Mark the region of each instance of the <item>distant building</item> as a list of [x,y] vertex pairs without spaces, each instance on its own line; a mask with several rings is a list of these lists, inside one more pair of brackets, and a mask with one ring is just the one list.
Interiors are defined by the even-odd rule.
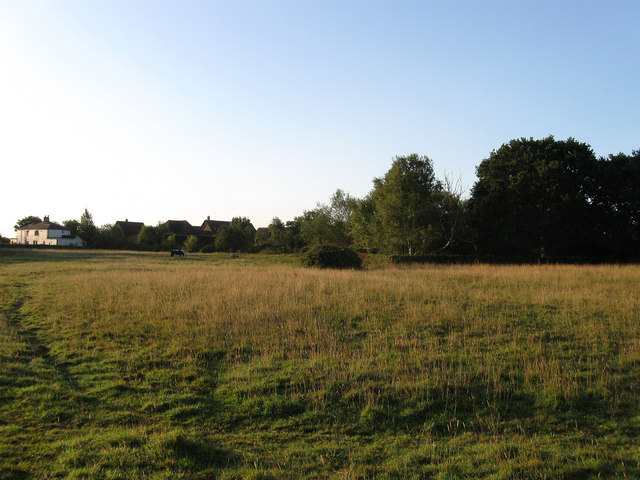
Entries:
[[116,224],[121,228],[124,233],[125,237],[128,242],[135,243],[137,242],[138,235],[144,226],[144,222],[129,222],[127,218],[125,221],[117,221]]
[[199,235],[208,236],[212,236],[216,234],[221,227],[229,225],[231,223],[230,221],[216,220],[211,220],[209,215],[205,221],[204,221],[199,230]]
[[197,226],[194,228],[188,221],[184,220],[169,220],[164,224],[168,230],[171,234],[182,235],[187,235],[196,234],[197,236],[198,230]]
[[70,230],[58,224],[49,221],[49,217],[45,216],[43,221],[17,228],[17,237],[11,240],[11,244],[32,245],[65,246],[81,247],[85,246],[85,242],[78,236],[72,236]]

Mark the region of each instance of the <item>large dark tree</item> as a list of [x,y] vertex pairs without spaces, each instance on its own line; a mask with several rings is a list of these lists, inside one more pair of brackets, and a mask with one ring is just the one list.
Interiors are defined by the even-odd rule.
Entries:
[[18,222],[14,225],[14,229],[16,230],[21,227],[42,222],[41,218],[37,216],[27,216],[23,218],[17,221]]
[[469,204],[469,212],[477,233],[478,246],[481,252],[500,255],[591,255],[598,251],[602,244],[602,236],[597,229],[597,212],[594,206],[594,190],[597,162],[594,154],[589,145],[570,138],[565,141],[555,140],[553,135],[540,140],[526,139],[513,140],[494,151],[477,168],[478,180],[474,186]]
[[640,151],[633,151],[630,156],[622,153],[599,159],[597,169],[592,187],[594,202],[599,214],[598,228],[604,235],[607,252],[621,259],[630,258],[637,259],[640,254]]
[[62,224],[65,228],[69,230],[71,235],[73,236],[77,236],[79,232],[80,226],[80,222],[74,219],[69,219],[71,220],[66,220],[62,222]]
[[126,244],[126,237],[121,227],[116,224],[106,224],[99,228],[94,238],[93,245],[95,248],[116,249],[124,248]]

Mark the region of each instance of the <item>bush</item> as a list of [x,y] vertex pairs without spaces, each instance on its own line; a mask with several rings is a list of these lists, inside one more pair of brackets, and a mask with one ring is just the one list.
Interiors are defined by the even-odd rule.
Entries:
[[320,245],[311,248],[306,252],[302,259],[303,265],[309,267],[332,268],[361,268],[363,262],[355,250],[349,248],[326,245]]
[[189,235],[185,241],[184,244],[184,248],[189,252],[195,252],[199,250],[200,249],[199,240],[197,236],[193,235]]

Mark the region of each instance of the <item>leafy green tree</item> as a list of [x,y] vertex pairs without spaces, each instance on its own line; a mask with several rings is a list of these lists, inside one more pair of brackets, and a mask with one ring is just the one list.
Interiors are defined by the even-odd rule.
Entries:
[[268,249],[280,252],[285,252],[286,228],[285,223],[277,217],[274,217],[271,222],[267,230],[263,229],[257,230],[254,239],[255,246],[261,249]]
[[93,246],[95,240],[98,234],[98,229],[95,224],[92,215],[86,208],[81,216],[78,229],[78,234],[86,243],[87,241],[87,246]]
[[14,229],[16,230],[21,227],[37,223],[42,222],[41,218],[37,216],[27,216],[23,218],[17,221],[18,222],[14,225]]
[[197,236],[195,235],[189,235],[186,239],[184,243],[184,248],[189,252],[195,252],[199,250],[200,248],[199,240]]
[[[269,232],[262,237],[261,241],[264,248],[270,248],[276,251],[286,253],[294,252],[300,250],[305,244],[301,237],[300,232],[301,228],[300,223],[296,220],[284,222],[279,217],[274,217],[269,226]],[[258,233],[255,237],[258,239]]]
[[221,226],[216,235],[215,246],[218,251],[227,251],[232,252],[237,251],[241,251],[247,247],[247,239],[242,231],[229,225]]
[[286,226],[284,222],[278,217],[274,217],[269,225],[269,233],[272,247],[276,248],[280,248],[284,249],[286,238]]
[[495,151],[477,167],[478,180],[473,187],[469,207],[472,220],[477,233],[478,247],[482,252],[494,254],[539,255],[581,255],[593,253],[601,239],[596,230],[596,210],[593,205],[593,178],[597,161],[590,147],[571,138],[565,141],[559,141],[550,136],[541,140],[527,139],[512,140]]
[[285,239],[284,244],[286,252],[292,252],[299,251],[305,244],[302,238],[300,233],[301,229],[301,225],[298,221],[294,219],[285,223]]
[[93,247],[97,248],[112,249],[117,249],[124,248],[126,244],[126,238],[121,226],[114,224],[107,224],[102,226],[98,229],[93,241]]
[[372,192],[368,196],[359,201],[358,205],[354,210],[349,223],[349,233],[352,239],[353,246],[356,250],[374,253],[384,250],[382,238],[382,229],[377,215],[376,206]]
[[162,240],[160,244],[160,250],[165,251],[169,251],[173,249],[177,249],[182,247],[186,239],[184,235],[176,234],[171,234],[165,233]]
[[222,226],[216,235],[215,245],[217,250],[224,251],[248,251],[250,247],[254,244],[254,239],[256,231],[255,228],[249,219],[245,217],[233,217],[229,225]]
[[246,238],[247,246],[251,245],[253,241],[256,230],[249,218],[245,217],[233,217],[230,223],[230,226],[239,230],[243,232]]
[[76,237],[79,233],[80,227],[80,222],[76,220],[72,219],[70,220],[65,220],[62,224],[65,228],[69,230],[71,235]]
[[166,237],[169,236],[169,231],[166,225],[160,223],[156,226],[143,226],[138,236],[138,243],[147,247],[155,249],[160,249]]
[[318,204],[317,208],[313,210],[304,212],[303,216],[297,218],[300,224],[300,234],[307,245],[330,245],[346,247],[352,245],[352,240],[349,229],[349,224],[352,215],[357,206],[358,200],[339,189],[332,196],[329,204]]
[[273,249],[274,246],[270,232],[267,229],[267,231],[259,229],[256,233],[254,237],[254,243],[255,247],[261,250],[268,249]]
[[427,156],[412,155],[395,158],[391,167],[384,177],[374,179],[374,188],[372,195],[377,226],[380,230],[381,240],[385,249],[393,253],[413,255],[428,253],[441,248],[445,244],[443,231],[441,227],[441,214],[440,207],[443,191],[441,183],[436,179],[431,161]]

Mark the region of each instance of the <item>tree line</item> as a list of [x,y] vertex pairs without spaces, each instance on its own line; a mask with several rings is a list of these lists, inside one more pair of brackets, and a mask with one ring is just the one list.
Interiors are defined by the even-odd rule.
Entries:
[[322,204],[296,219],[304,245],[327,244],[350,247],[359,251],[411,256],[436,255],[464,255],[481,259],[550,260],[580,260],[626,261],[640,259],[640,150],[633,151],[631,155],[621,153],[598,158],[589,145],[573,139],[557,140],[550,136],[542,139],[514,139],[495,150],[476,167],[477,179],[467,198],[459,182],[452,178],[436,179],[432,162],[428,157],[415,154],[395,158],[391,167],[383,177],[374,179],[371,193],[360,199],[351,197],[338,189],[328,204]]
[[[431,159],[417,154],[395,157],[390,168],[383,177],[373,179],[371,191],[363,198],[355,198],[338,188],[326,204],[322,203],[289,221],[274,218],[267,229],[256,230],[247,217],[235,217],[212,236],[178,235],[170,232],[165,224],[143,227],[135,244],[129,243],[118,225],[112,224],[96,227],[89,212],[85,210],[80,219],[62,222],[64,226],[84,239],[89,247],[104,248],[186,249],[190,251],[259,251],[289,253],[320,245],[330,245],[350,248],[360,252],[381,253],[411,257],[430,255],[464,256],[478,258],[534,260],[579,258],[617,261],[638,260],[640,253],[640,151],[597,158],[589,145],[572,139],[558,140],[550,136],[542,139],[514,139],[495,150],[476,167],[477,180],[466,197],[459,179],[436,177]],[[15,227],[28,223],[38,217],[24,217]]]

